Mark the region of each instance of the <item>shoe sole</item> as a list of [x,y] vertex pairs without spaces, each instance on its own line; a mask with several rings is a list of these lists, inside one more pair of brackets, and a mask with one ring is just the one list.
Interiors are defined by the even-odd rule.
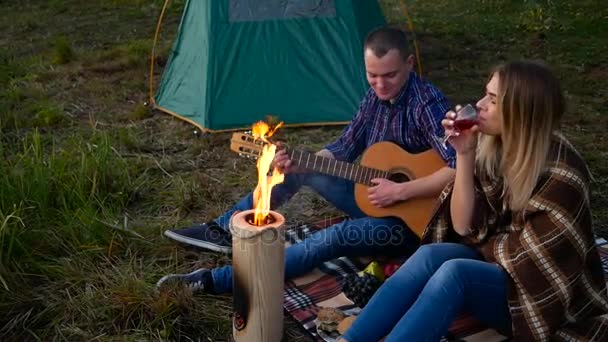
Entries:
[[[208,269],[202,268],[197,270],[196,270],[187,274],[169,274],[164,276],[160,279],[157,282],[155,286],[157,290],[161,290],[160,289],[165,283],[169,283],[172,281],[179,282],[182,278],[191,276],[195,274],[200,272],[209,271]],[[194,291],[197,291],[201,289],[199,289],[194,289]]]
[[168,238],[186,245],[191,246],[199,247],[200,248],[222,253],[231,253],[232,249],[231,247],[222,246],[208,242],[195,239],[187,237],[177,234],[169,230],[164,231],[164,236]]
[[155,286],[155,287],[158,291],[167,281],[167,280],[171,279],[176,278],[180,275],[177,274],[169,274],[162,277],[162,278],[158,280]]

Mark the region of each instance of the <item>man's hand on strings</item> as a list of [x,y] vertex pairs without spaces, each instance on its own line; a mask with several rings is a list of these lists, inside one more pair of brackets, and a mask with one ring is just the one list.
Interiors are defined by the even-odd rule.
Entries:
[[396,183],[390,180],[382,178],[376,178],[371,180],[373,186],[368,187],[368,197],[371,203],[376,206],[381,208],[388,207],[400,201],[406,200],[410,197],[407,195],[408,191],[408,183]]

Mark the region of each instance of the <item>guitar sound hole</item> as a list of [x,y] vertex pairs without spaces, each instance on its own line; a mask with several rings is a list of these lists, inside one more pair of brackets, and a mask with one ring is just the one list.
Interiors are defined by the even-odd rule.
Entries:
[[390,180],[397,183],[403,183],[409,181],[410,179],[406,174],[402,173],[393,173],[387,178]]

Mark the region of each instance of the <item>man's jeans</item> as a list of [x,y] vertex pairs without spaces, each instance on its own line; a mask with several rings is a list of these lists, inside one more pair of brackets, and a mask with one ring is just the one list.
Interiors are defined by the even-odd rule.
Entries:
[[[293,173],[286,175],[283,183],[278,185],[273,188],[271,199],[271,208],[276,209],[298,192],[302,185],[310,187],[329,202],[352,218],[314,233],[302,242],[288,247],[285,252],[285,261],[286,265],[285,276],[287,280],[307,273],[322,263],[343,256],[368,256],[378,254],[411,254],[417,247],[419,243],[418,237],[406,227],[400,219],[394,218],[369,218],[357,206],[354,197],[354,183],[338,178],[315,173]],[[232,291],[232,266],[226,266],[212,270],[215,293],[224,293]],[[228,231],[230,218],[234,212],[251,209],[253,205],[253,194],[249,195],[243,198],[231,209],[214,221]]]
[[511,330],[510,314],[507,304],[507,282],[508,276],[505,270],[498,265],[480,260],[480,255],[472,248],[461,244],[449,243],[439,243],[422,246],[401,266],[399,270],[382,285],[343,337],[347,342],[370,341],[377,341],[386,336],[385,342],[406,341],[439,341],[457,315],[464,311],[468,312],[487,325],[500,331],[505,334],[510,334]]

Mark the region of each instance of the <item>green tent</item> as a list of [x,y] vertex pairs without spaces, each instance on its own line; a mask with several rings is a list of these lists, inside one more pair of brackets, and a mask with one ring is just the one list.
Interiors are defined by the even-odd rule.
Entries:
[[192,123],[204,131],[218,131],[250,127],[253,122],[264,119],[268,115],[276,116],[288,125],[344,124],[350,120],[367,87],[364,70],[362,48],[364,38],[371,29],[383,25],[385,21],[377,0],[188,0],[186,4],[176,40],[156,94],[151,99],[151,103],[157,108]]

